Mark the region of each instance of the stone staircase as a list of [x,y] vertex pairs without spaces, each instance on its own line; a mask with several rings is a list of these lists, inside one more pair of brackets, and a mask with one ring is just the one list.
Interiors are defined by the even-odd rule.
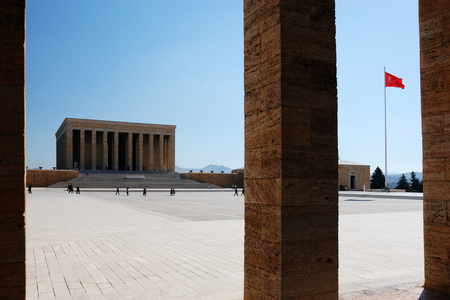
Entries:
[[[53,188],[66,188],[70,182],[74,187],[78,186],[81,188],[116,188],[118,187],[122,189],[127,187],[134,188],[141,188],[145,187],[151,189],[158,188],[171,189],[169,188],[182,189],[208,189],[208,183],[200,183],[190,179],[182,178],[173,172],[156,172],[104,171],[80,171],[80,176],[71,180],[59,182],[48,187]],[[221,187],[211,185],[211,188],[217,189],[221,189]]]

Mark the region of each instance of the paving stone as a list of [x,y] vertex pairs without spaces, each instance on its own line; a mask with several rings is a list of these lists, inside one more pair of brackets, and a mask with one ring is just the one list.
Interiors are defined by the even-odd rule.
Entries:
[[[234,199],[232,191],[178,193],[174,198],[162,193],[155,193],[144,201],[132,197],[119,199],[112,194],[99,192],[85,193],[76,197],[58,189],[36,188],[27,199],[27,261],[27,290],[29,299],[61,299],[57,296],[78,299],[243,299],[243,242],[244,228],[243,217],[244,207],[243,198]],[[423,252],[422,199],[403,193],[395,194],[345,192],[340,194],[339,252],[340,299],[390,299],[383,296],[421,295],[423,291]],[[440,295],[427,293],[428,297],[436,297]]]

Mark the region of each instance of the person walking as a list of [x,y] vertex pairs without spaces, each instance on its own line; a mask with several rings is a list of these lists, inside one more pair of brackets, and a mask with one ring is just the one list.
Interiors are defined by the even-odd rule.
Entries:
[[120,192],[118,187],[117,187],[115,195],[120,195]]
[[76,188],[76,194],[82,194],[80,192],[80,188],[78,185]]
[[32,186],[30,183],[28,186],[28,193],[31,194],[32,192]]
[[128,188],[127,186],[126,191],[127,196],[129,196],[129,186]]
[[234,189],[235,193],[234,191],[234,196],[238,196],[238,190],[236,185]]
[[145,187],[143,189],[143,196],[146,196],[147,191]]

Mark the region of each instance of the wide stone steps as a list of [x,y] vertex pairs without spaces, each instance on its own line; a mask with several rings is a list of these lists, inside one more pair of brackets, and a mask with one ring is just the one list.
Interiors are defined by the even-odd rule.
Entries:
[[[208,183],[200,183],[190,179],[182,178],[173,172],[130,172],[108,171],[95,172],[93,171],[80,171],[80,176],[71,180],[57,183],[48,187],[53,188],[66,188],[70,182],[74,187],[78,186],[81,188],[124,188],[128,187],[133,188],[169,188],[181,189],[208,189]],[[221,188],[217,186],[211,185],[211,188]]]

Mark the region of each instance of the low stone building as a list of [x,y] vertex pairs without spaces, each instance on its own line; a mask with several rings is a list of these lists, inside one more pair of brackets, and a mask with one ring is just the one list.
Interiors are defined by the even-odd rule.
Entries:
[[339,165],[338,169],[339,177],[339,186],[341,190],[345,187],[345,190],[363,190],[365,185],[368,190],[370,187],[370,165],[366,165],[359,163],[343,160],[339,160]]
[[175,171],[175,125],[168,125],[107,121],[66,118],[56,133],[57,153],[57,169],[86,169],[152,171]]

